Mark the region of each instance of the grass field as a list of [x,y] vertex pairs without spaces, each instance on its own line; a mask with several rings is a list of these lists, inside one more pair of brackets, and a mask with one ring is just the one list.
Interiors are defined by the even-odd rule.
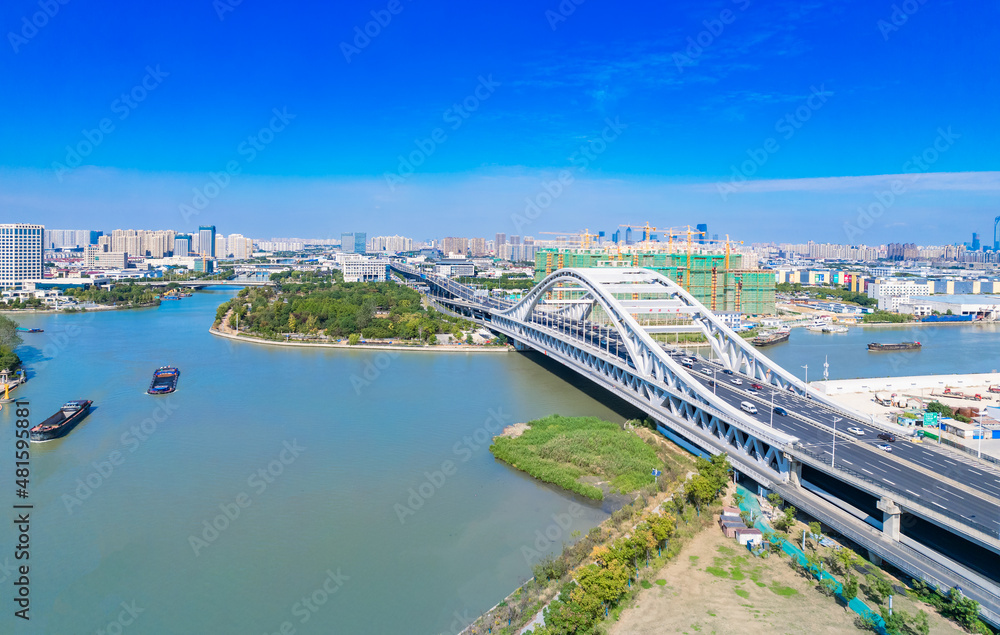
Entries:
[[530,429],[515,438],[497,437],[489,449],[495,457],[539,479],[595,500],[602,500],[603,494],[601,488],[580,479],[588,478],[608,483],[609,489],[629,493],[654,482],[653,469],[663,469],[664,463],[657,455],[656,450],[633,433],[623,429],[617,424],[590,417],[566,417],[552,415],[529,423]]

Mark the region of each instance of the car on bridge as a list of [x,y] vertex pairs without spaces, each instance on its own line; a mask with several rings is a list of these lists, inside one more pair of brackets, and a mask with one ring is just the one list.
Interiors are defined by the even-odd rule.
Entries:
[[773,410],[774,413],[783,416],[787,416],[788,414],[787,410],[784,408],[779,406],[775,406]]
[[727,375],[734,375],[734,373],[732,370],[725,368],[720,371]]
[[763,390],[763,386],[761,384],[757,383],[752,383],[751,386],[754,390]]
[[702,368],[701,371],[704,374],[708,376],[712,376],[713,373],[712,372],[709,368]]
[[858,427],[849,427],[847,431],[857,436],[864,436],[865,433],[864,430]]
[[744,411],[750,414],[757,414],[757,410],[754,404],[748,401],[744,401],[740,403],[740,408]]
[[690,361],[685,359],[681,361],[681,365],[687,368],[693,368],[693,362]]
[[892,452],[892,448],[890,445],[886,444],[878,444],[876,447],[886,452]]
[[895,434],[884,432],[877,435],[877,438],[891,443],[897,440]]
[[743,381],[739,378],[733,378],[732,380],[731,378],[731,383],[735,385],[742,385]]

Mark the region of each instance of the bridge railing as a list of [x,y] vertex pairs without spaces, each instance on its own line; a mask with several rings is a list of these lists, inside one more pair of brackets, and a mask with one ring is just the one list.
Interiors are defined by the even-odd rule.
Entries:
[[[795,451],[807,455],[820,462],[831,466],[832,470],[846,473],[857,479],[898,495],[900,502],[912,499],[912,496],[906,493],[900,488],[889,485],[883,480],[878,480],[847,467],[842,466],[837,467],[832,464],[832,457],[817,453],[800,444],[795,446]],[[981,532],[986,535],[1000,539],[1000,532],[949,510],[942,508],[933,513],[938,514]]]

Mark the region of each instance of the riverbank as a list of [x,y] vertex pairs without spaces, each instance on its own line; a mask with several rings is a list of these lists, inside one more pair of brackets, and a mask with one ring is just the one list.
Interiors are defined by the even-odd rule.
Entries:
[[75,308],[75,311],[67,311],[66,308],[56,309],[8,309],[0,310],[0,314],[9,315],[28,315],[51,314],[64,314],[71,315],[81,313],[86,313],[96,311],[107,311],[122,310],[142,308],[152,308],[160,305],[158,304],[142,304],[144,305],[128,306],[98,305]]
[[514,350],[508,346],[443,345],[415,345],[393,344],[369,344],[361,343],[354,345],[336,342],[284,341],[271,340],[245,335],[223,332],[213,327],[208,330],[212,335],[238,341],[257,344],[280,346],[322,348],[336,348],[356,350],[385,350],[427,352],[455,352],[478,353],[505,353]]

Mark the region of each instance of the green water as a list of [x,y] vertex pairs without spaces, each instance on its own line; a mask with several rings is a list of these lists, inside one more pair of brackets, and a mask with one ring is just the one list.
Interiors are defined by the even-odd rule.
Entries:
[[[66,400],[88,398],[96,402],[92,414],[65,439],[32,445],[29,499],[14,499],[14,412],[8,404],[0,413],[0,505],[0,586],[4,600],[0,633],[276,633],[286,621],[296,633],[454,633],[532,574],[525,553],[547,529],[557,544],[607,518],[607,511],[552,490],[494,461],[482,441],[493,434],[492,412],[513,423],[554,413],[622,418],[531,359],[519,354],[427,354],[281,348],[230,342],[207,333],[217,305],[234,293],[220,289],[148,310],[18,317],[24,326],[45,328],[43,334],[25,334],[21,353],[33,377],[15,396],[30,400],[32,424],[50,415]],[[31,622],[14,618],[14,503],[32,503],[30,537]],[[177,393],[166,398],[145,395],[154,368],[166,363],[182,368]],[[203,533],[213,519],[222,531]],[[422,486],[428,497],[407,499]],[[552,516],[572,524],[561,529]]]

